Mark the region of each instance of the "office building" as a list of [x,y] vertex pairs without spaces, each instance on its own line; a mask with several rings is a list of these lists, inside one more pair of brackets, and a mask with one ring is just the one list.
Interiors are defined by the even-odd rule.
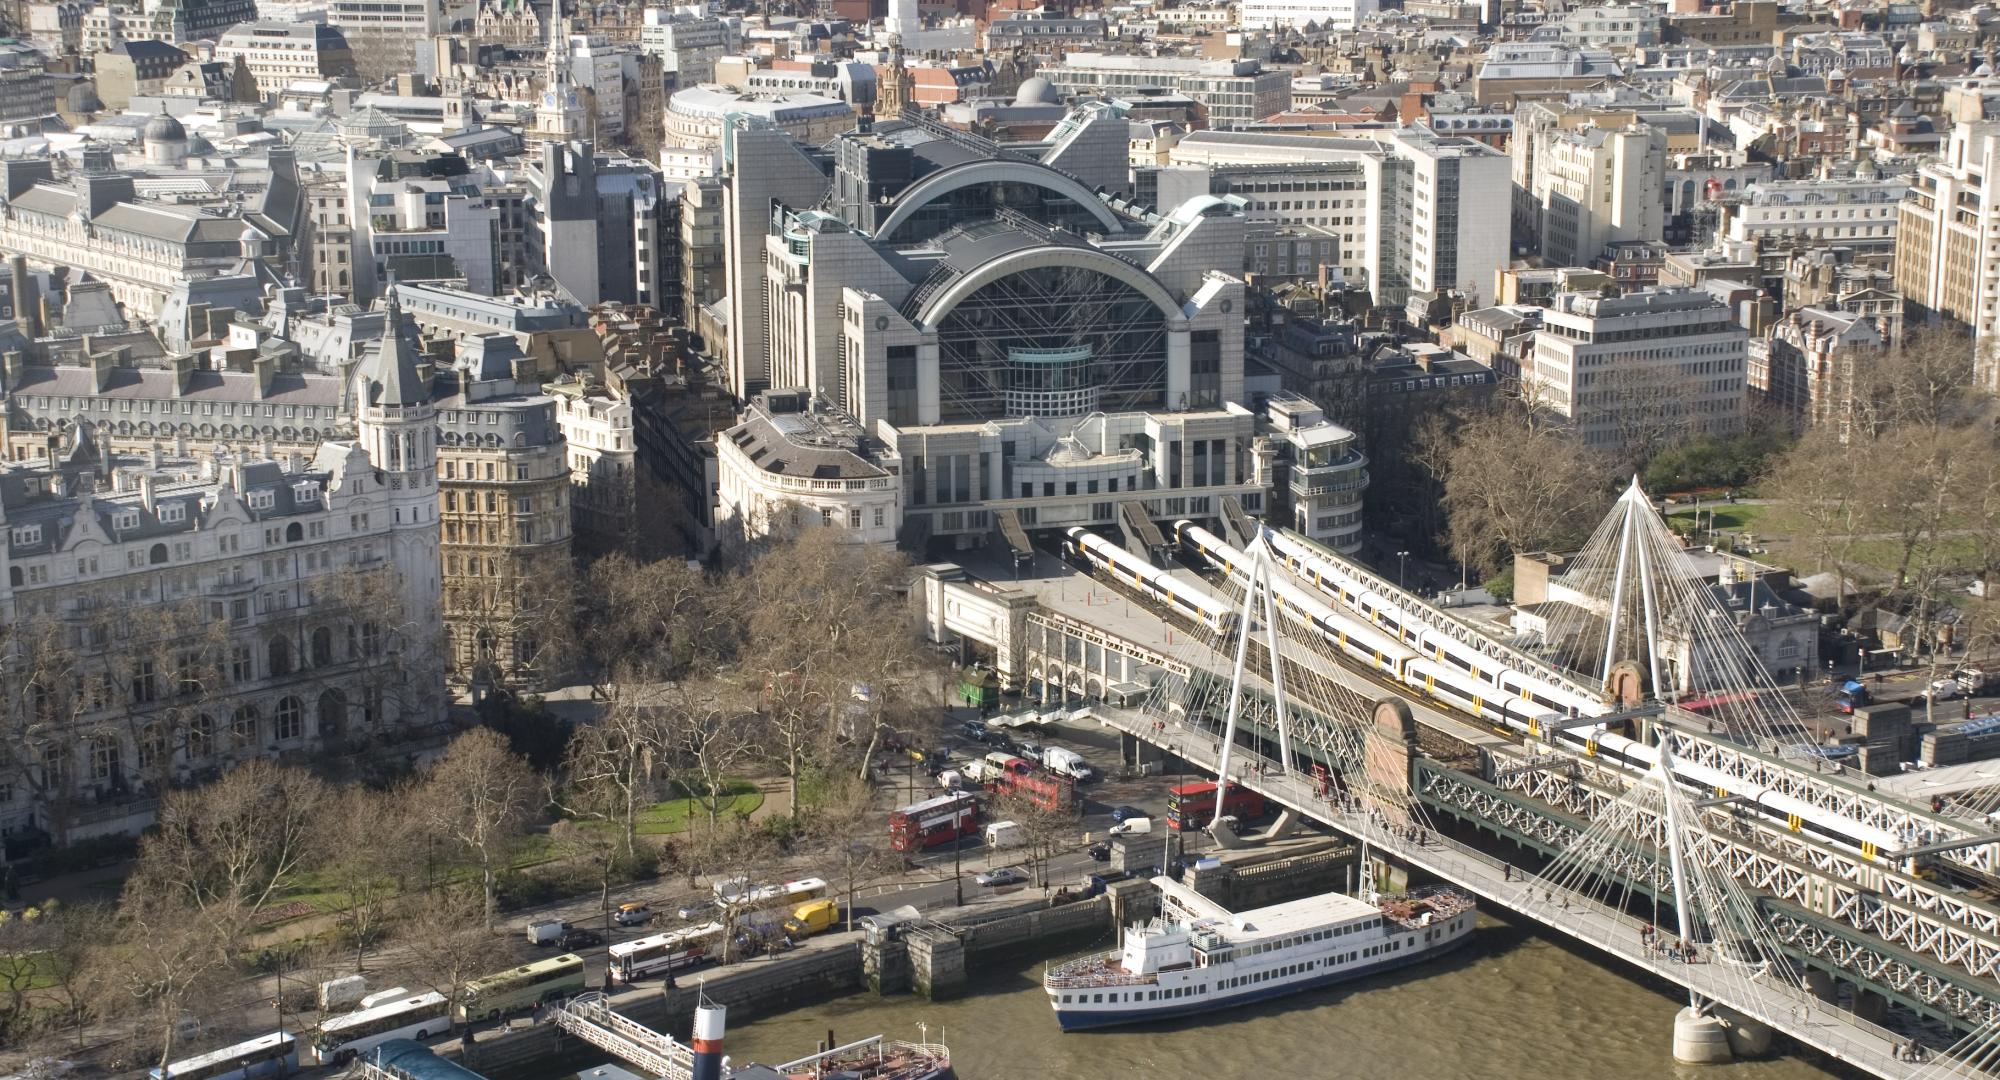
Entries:
[[1682,436],[1728,436],[1742,431],[1746,407],[1747,331],[1733,321],[1731,309],[1705,290],[1645,290],[1614,298],[1577,294],[1560,294],[1542,315],[1531,358],[1522,371],[1523,390],[1528,399],[1564,418],[1589,446],[1615,451],[1644,450]]
[[[2000,264],[1988,250],[1993,232],[2000,227],[2000,160],[2000,121],[1960,121],[1953,129],[1943,159],[1920,167],[1898,208],[1894,272],[1896,289],[1905,298],[1907,318],[1941,317],[1968,327],[1979,345],[1988,345],[1996,332],[1996,303],[2000,303]],[[2000,392],[2000,363],[1994,362],[1995,350],[1983,347],[1979,352],[1978,383],[1990,392]]]

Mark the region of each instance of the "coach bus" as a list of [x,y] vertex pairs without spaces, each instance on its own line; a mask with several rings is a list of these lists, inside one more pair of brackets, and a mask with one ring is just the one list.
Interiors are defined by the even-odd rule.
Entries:
[[573,954],[564,955],[527,964],[475,980],[466,986],[458,1006],[458,1017],[463,1021],[493,1019],[511,1012],[580,993],[584,987],[585,972],[583,959]]
[[151,1080],[257,1080],[261,1078],[287,1076],[298,1069],[297,1040],[292,1034],[281,1030],[241,1043],[150,1070]]

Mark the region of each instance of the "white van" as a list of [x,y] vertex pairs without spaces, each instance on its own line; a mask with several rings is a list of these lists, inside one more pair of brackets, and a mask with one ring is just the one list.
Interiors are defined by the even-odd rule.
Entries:
[[1112,826],[1108,831],[1108,835],[1139,835],[1150,834],[1153,830],[1153,820],[1149,817],[1132,817]]
[[1025,831],[1020,824],[1014,821],[1009,820],[989,823],[985,827],[984,839],[987,847],[992,850],[1010,848],[1026,842]]
[[1095,773],[1084,759],[1077,753],[1061,747],[1046,747],[1043,752],[1041,760],[1044,766],[1054,772],[1078,781],[1089,780]]
[[546,920],[528,923],[525,928],[526,938],[532,944],[538,946],[548,946],[556,944],[569,929],[569,925],[561,920]]

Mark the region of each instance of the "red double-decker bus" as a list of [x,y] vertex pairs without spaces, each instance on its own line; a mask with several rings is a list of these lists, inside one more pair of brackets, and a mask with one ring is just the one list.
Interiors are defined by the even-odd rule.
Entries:
[[893,811],[890,816],[889,826],[893,850],[901,852],[922,851],[977,832],[979,827],[980,807],[976,797],[969,793],[955,793],[941,796]]
[[[1171,829],[1205,828],[1215,815],[1217,784],[1205,781],[1180,785],[1170,789],[1168,797],[1167,822]],[[1223,813],[1247,822],[1263,816],[1266,812],[1266,802],[1262,794],[1230,782],[1225,796]]]
[[1045,771],[1038,771],[1025,775],[1010,770],[1001,772],[987,783],[987,789],[997,795],[1013,794],[1025,798],[1041,809],[1059,813],[1074,813],[1078,807],[1074,780]]

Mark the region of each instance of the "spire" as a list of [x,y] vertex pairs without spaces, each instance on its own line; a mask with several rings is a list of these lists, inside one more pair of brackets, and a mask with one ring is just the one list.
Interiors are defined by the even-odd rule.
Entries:
[[364,381],[364,404],[406,407],[427,403],[431,395],[420,374],[416,357],[406,344],[401,333],[402,318],[396,285],[392,277],[389,283],[385,304],[385,324],[379,348],[361,367],[361,377]]

